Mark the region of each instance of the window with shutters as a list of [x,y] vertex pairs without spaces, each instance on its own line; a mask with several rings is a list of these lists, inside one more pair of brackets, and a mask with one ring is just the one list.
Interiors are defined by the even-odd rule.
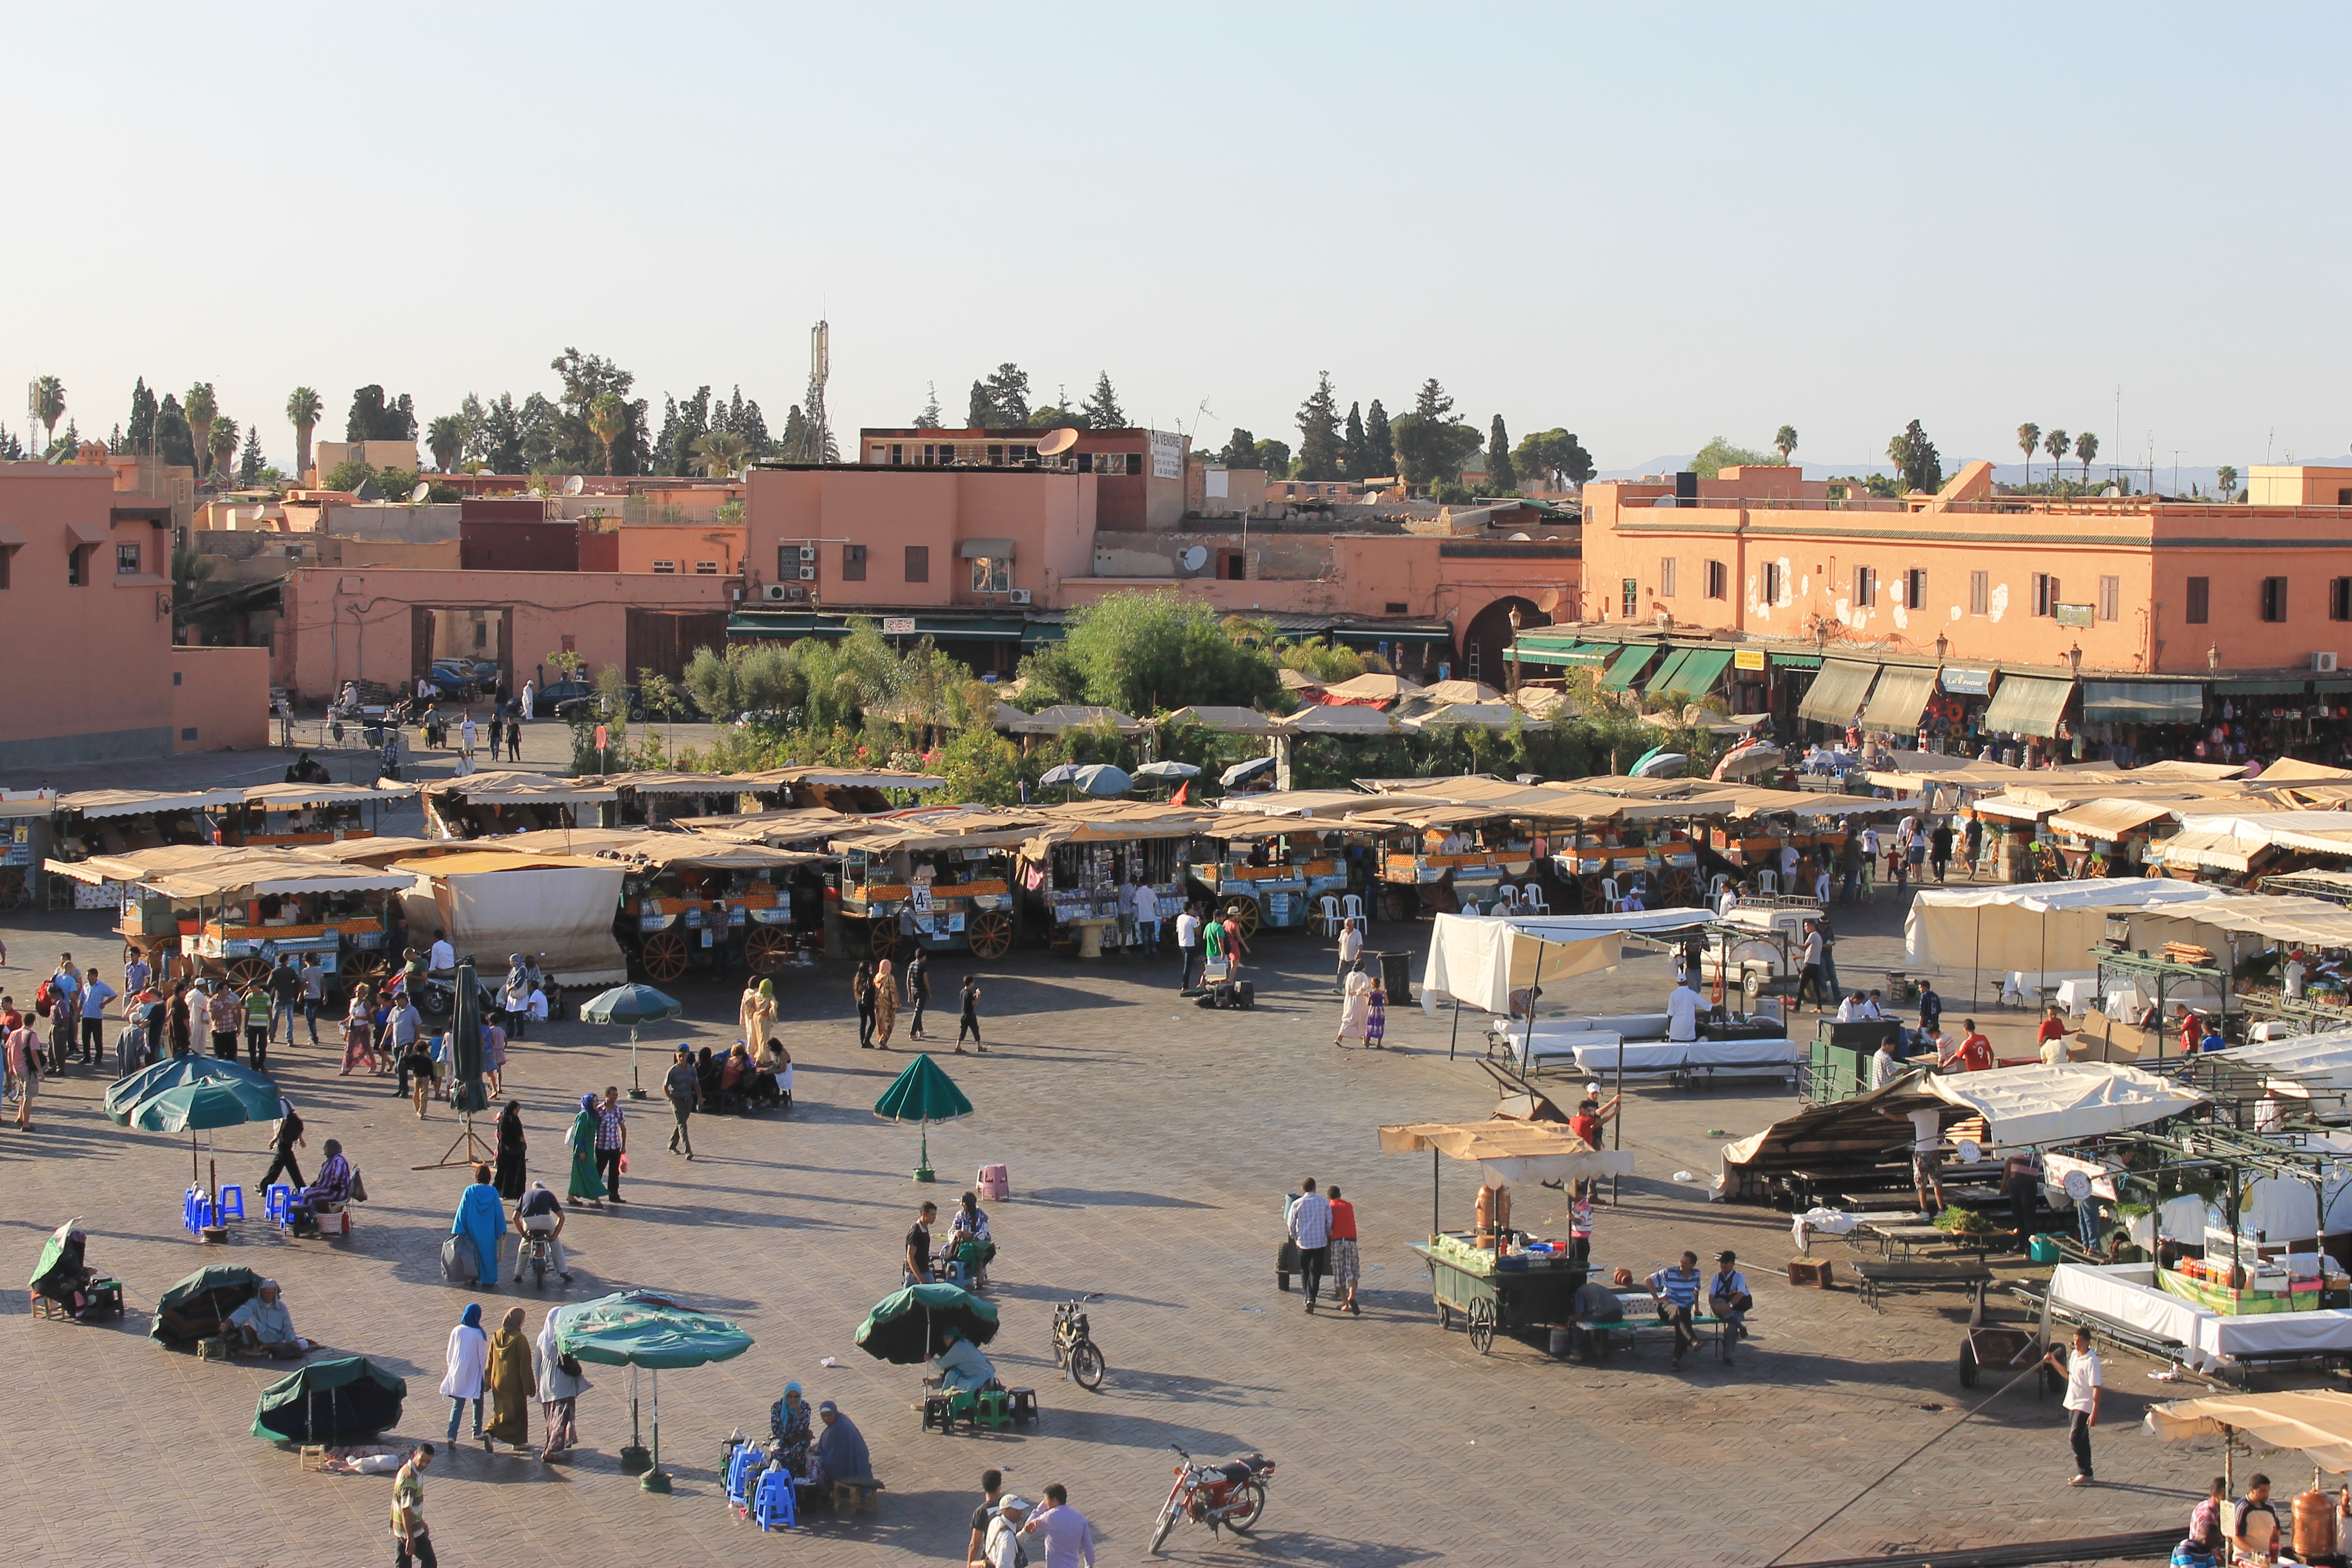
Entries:
[[1878,575],[1874,568],[1857,565],[1853,571],[1852,588],[1853,607],[1865,608],[1874,606],[1877,595]]
[[842,576],[845,581],[866,581],[867,547],[860,544],[847,544],[843,546],[842,565]]
[[2207,624],[2210,618],[2210,577],[2193,576],[2186,579],[2185,620],[2190,624]]
[[1924,605],[1927,595],[1927,574],[1925,569],[1915,569],[1908,570],[1905,578],[1904,603],[1912,609],[1916,610]]
[[1986,616],[1989,612],[1990,590],[1989,572],[1979,570],[1970,572],[1969,584],[1969,614],[1977,616]]
[[1669,557],[1662,559],[1660,565],[1660,586],[1661,597],[1677,597],[1677,563],[1675,558]]
[[1783,568],[1777,563],[1767,563],[1762,572],[1762,602],[1768,607],[1781,603],[1784,580]]
[[1727,571],[1724,563],[1711,560],[1706,563],[1706,595],[1708,598],[1720,600],[1727,597]]
[[904,580],[908,583],[926,583],[929,577],[929,546],[906,546],[904,553]]
[[2329,597],[2329,618],[2333,621],[2352,621],[2352,577],[2337,577],[2331,580]]
[[2055,615],[2055,605],[2061,601],[2062,594],[2059,578],[2053,574],[2034,574],[2032,578],[2032,614],[2036,616],[2051,616]]
[[1637,579],[1631,577],[1621,580],[1621,614],[1623,618],[1632,619],[1637,616],[1639,602],[1639,584]]
[[2284,576],[2272,576],[2262,579],[2259,604],[2261,620],[2269,623],[2284,623],[2287,618],[2287,578]]
[[2099,620],[2111,622],[2119,619],[2120,606],[2120,577],[2113,575],[2102,575],[2099,579],[2097,615]]

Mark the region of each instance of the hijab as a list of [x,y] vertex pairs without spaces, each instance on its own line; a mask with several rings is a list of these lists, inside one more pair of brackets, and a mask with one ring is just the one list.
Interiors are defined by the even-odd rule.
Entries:
[[481,1326],[482,1309],[478,1303],[468,1303],[461,1318],[461,1326],[473,1328],[478,1331]]
[[338,1140],[330,1139],[325,1141],[323,1151],[325,1157],[331,1158],[341,1155],[342,1152],[342,1147]]
[[499,1125],[499,1133],[502,1140],[506,1138],[510,1131],[515,1139],[520,1140],[522,1132],[521,1116],[518,1100],[509,1100],[501,1116]]
[[894,973],[892,962],[886,959],[879,962],[875,970],[875,978],[877,984],[890,977]]
[[757,993],[760,996],[771,1003],[774,1003],[775,995],[772,979],[763,978],[758,982]]
[[581,1109],[583,1112],[593,1112],[598,1102],[597,1096],[593,1093],[584,1093],[581,1098]]
[[805,1405],[805,1399],[800,1383],[792,1380],[785,1384],[783,1392],[784,1400],[789,1401],[793,1395],[801,1395]]
[[500,1331],[502,1336],[510,1336],[519,1341],[524,1325],[525,1314],[523,1308],[518,1306],[509,1309],[502,1317]]

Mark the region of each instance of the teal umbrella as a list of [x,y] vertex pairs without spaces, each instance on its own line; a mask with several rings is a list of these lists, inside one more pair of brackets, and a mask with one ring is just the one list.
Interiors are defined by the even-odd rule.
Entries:
[[[632,1372],[632,1450],[645,1454],[635,1443],[636,1411],[634,1385],[636,1368],[653,1371],[653,1446],[640,1487],[648,1491],[669,1491],[671,1479],[658,1468],[658,1372],[730,1360],[751,1349],[753,1339],[732,1321],[692,1310],[667,1298],[647,1291],[626,1291],[557,1310],[558,1348],[583,1362],[628,1366]],[[632,1455],[624,1450],[624,1471],[632,1468]]]
[[913,1174],[918,1182],[932,1182],[936,1176],[928,1161],[928,1123],[932,1121],[949,1121],[972,1113],[973,1107],[956,1084],[928,1053],[919,1054],[886,1090],[873,1110],[877,1116],[898,1121],[916,1120],[922,1124],[922,1146],[920,1161]]
[[916,1364],[945,1350],[945,1331],[952,1327],[977,1345],[993,1340],[999,1326],[997,1305],[950,1283],[929,1283],[903,1289],[878,1302],[856,1331],[854,1342],[875,1358],[897,1364]]
[[280,1093],[271,1078],[261,1071],[221,1058],[191,1055],[160,1061],[113,1082],[102,1100],[105,1112],[117,1125],[129,1126],[141,1105],[169,1090],[193,1083],[219,1082],[237,1088],[254,1120],[276,1117]]
[[[133,1110],[129,1123],[142,1130],[174,1133],[187,1131],[191,1136],[192,1187],[197,1183],[196,1132],[278,1117],[284,1103],[273,1087],[268,1093],[268,1106],[257,1114],[248,1100],[252,1087],[226,1080],[210,1079],[184,1083],[147,1099]],[[212,1190],[217,1191],[216,1175]]]
[[632,1076],[632,1099],[646,1098],[638,1081],[637,1053],[637,1030],[640,1024],[677,1017],[684,1011],[679,1002],[651,987],[633,983],[613,988],[586,1002],[581,1008],[581,1018],[591,1023],[627,1025],[631,1030]]

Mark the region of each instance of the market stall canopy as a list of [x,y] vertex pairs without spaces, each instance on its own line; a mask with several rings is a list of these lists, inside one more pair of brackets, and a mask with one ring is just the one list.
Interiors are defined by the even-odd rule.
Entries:
[[[572,829],[553,828],[520,834],[494,841],[501,850],[524,853],[541,852],[619,859],[648,866],[711,870],[777,870],[832,862],[836,857],[816,853],[786,851],[754,841],[741,842],[704,834],[649,831],[642,829]],[[836,825],[842,819],[826,813]]]
[[2155,681],[2127,682],[2094,680],[2084,683],[2083,717],[2086,722],[2145,723],[2197,725],[2201,720],[2205,697],[2203,681]]
[[1852,724],[1864,706],[1879,674],[1879,666],[1832,658],[1826,659],[1799,704],[1798,718],[1840,727]]
[[233,787],[206,790],[157,791],[110,789],[75,792],[58,797],[55,805],[59,812],[78,814],[89,820],[100,818],[238,805],[244,801],[246,793],[242,788]]
[[1483,1179],[1507,1184],[1574,1180],[1633,1174],[1635,1163],[1632,1150],[1598,1151],[1559,1124],[1499,1118],[1476,1122],[1384,1125],[1378,1130],[1382,1152],[1409,1153],[1433,1150],[1451,1157],[1479,1164]]
[[2096,968],[2089,949],[2105,937],[2106,918],[2228,896],[2221,889],[2166,879],[2129,878],[1974,888],[1922,889],[1915,895],[1906,921],[1906,959],[1911,966],[1927,970],[2076,973]]
[[2322,1469],[2352,1470],[2352,1394],[2325,1388],[2252,1394],[2231,1394],[2152,1404],[2145,1411],[2143,1426],[2152,1435],[2166,1441],[2184,1441],[2202,1436],[2235,1435],[2263,1447],[2298,1450]]
[[462,853],[400,861],[393,868],[415,873],[417,883],[406,896],[411,930],[423,930],[436,921],[461,953],[534,953],[550,978],[562,985],[583,986],[614,984],[627,979],[626,958],[611,930],[625,880],[626,868],[611,860],[590,857],[501,852],[476,839]]
[[1526,731],[1545,731],[1554,727],[1549,721],[1533,718],[1511,705],[1498,701],[1475,704],[1456,703],[1442,706],[1425,712],[1399,719],[1400,726],[1411,730],[1454,725],[1465,725],[1505,731],[1517,723]]
[[243,791],[244,803],[271,810],[290,810],[404,798],[415,793],[416,785],[380,780],[376,785],[282,783],[250,786]]
[[2151,865],[2190,868],[2243,873],[2251,870],[2255,861],[2272,852],[2273,847],[2266,837],[2242,837],[2227,824],[2193,823],[2178,833],[2151,843],[2146,856]]
[[797,765],[730,775],[734,786],[744,793],[764,793],[794,784],[835,788],[892,788],[925,791],[945,787],[946,780],[940,776],[889,768],[844,768],[815,765]]
[[509,850],[494,847],[503,840],[469,840],[462,851],[396,862],[394,868],[416,876],[445,877],[545,869],[604,868],[607,863],[591,855]]
[[1008,847],[1018,844],[1046,819],[1042,811],[968,807],[951,807],[887,817],[844,818],[850,827],[831,840],[833,849],[886,853],[897,850],[924,851],[952,847]]
[[1423,1011],[1434,1015],[1440,996],[1455,999],[1493,1015],[1508,1016],[1512,990],[1612,968],[1622,962],[1622,936],[1641,931],[1680,929],[1705,921],[1705,911],[1675,910],[1634,914],[1525,919],[1441,913],[1436,916],[1421,989]]
[[1359,736],[1391,733],[1396,727],[1390,716],[1376,707],[1355,705],[1315,705],[1277,721],[1280,733],[1343,736]]
[[806,842],[828,837],[858,819],[821,806],[677,819],[675,825],[690,832],[740,842],[778,845]]
[[301,853],[321,859],[346,864],[387,865],[404,859],[472,851],[481,843],[497,841],[434,839],[381,836],[365,838],[353,838],[301,846]]
[[1393,674],[1368,672],[1345,681],[1324,687],[1323,697],[1324,705],[1341,704],[1388,703],[1424,689],[1420,684]]
[[2252,1044],[2212,1054],[2209,1059],[2242,1067],[2263,1075],[2266,1083],[2291,1085],[2303,1093],[2352,1093],[2352,1030],[2339,1030]]
[[359,870],[290,850],[255,848],[207,865],[148,876],[140,884],[161,895],[181,901],[194,901],[247,890],[256,895],[331,894],[404,889],[413,885],[413,877],[402,873]]
[[1186,724],[1197,725],[1216,732],[1261,736],[1281,733],[1274,719],[1251,708],[1234,706],[1187,706],[1160,718],[1152,722],[1162,730]]
[[482,772],[457,777],[425,781],[415,787],[426,796],[448,796],[482,804],[598,804],[618,800],[620,791],[607,783],[587,778],[572,779],[541,773],[516,772]]
[[1107,723],[1120,734],[1139,734],[1145,727],[1141,722],[1113,708],[1058,703],[1029,715],[1013,709],[1002,715],[997,727],[1010,733],[1030,735],[1059,735],[1078,730],[1097,727]]
[[1323,690],[1322,685],[1302,671],[1285,667],[1277,669],[1277,679],[1281,689],[1304,693]]
[[2053,829],[2105,841],[2114,841],[2153,822],[2168,817],[2173,810],[2169,803],[2101,798],[2053,814],[2047,823]]
[[2285,783],[2352,782],[2352,770],[2336,767],[2290,757],[2281,757],[2262,769],[2258,781],[2265,785]]
[[2048,679],[2004,674],[1979,724],[1983,731],[2054,737],[2075,683],[2070,679]]
[[1994,790],[2047,776],[2045,770],[2030,770],[1960,756],[1918,752],[1899,751],[1887,753],[1887,765],[1871,770],[1865,776],[1873,786],[1909,793],[1931,783],[1969,791]]
[[116,854],[95,855],[80,860],[44,859],[45,870],[91,885],[108,881],[136,883],[153,876],[194,870],[236,858],[252,852],[240,847],[208,845],[172,845]]
[[2175,815],[2195,818],[2188,826],[2203,833],[2258,843],[2265,847],[2352,859],[2352,812],[2328,810],[2251,813],[2223,809],[2191,808],[2177,807]]
[[1454,704],[1486,704],[1500,701],[1504,694],[1498,690],[1475,680],[1454,679],[1433,683],[1424,689],[1423,695],[1440,702]]
[[1973,1072],[1927,1075],[1923,1085],[1948,1104],[1975,1111],[1985,1119],[1990,1148],[2011,1149],[2090,1138],[2163,1121],[2204,1101],[2206,1096],[2139,1068],[2115,1062],[2090,1061],[2053,1066],[2035,1064]]
[[1938,667],[1888,666],[1883,668],[1859,719],[1862,729],[1906,734],[1914,731],[1937,689]]
[[639,797],[730,795],[741,793],[749,787],[737,775],[656,770],[583,776],[575,782],[591,787],[603,786]]
[[[2135,945],[2151,945],[2177,940],[2241,955],[2252,946],[2300,944],[2329,948],[2352,947],[2352,910],[2329,900],[2283,895],[2226,894],[2220,897],[2151,911],[2145,917],[2146,933],[2135,927]],[[2243,936],[2256,939],[2251,945],[2231,941]]]

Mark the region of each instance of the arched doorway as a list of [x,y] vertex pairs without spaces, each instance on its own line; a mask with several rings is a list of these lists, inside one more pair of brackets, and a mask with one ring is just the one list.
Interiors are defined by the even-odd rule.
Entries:
[[1480,680],[1501,690],[1508,688],[1508,651],[1514,634],[1510,616],[1515,609],[1518,612],[1520,631],[1551,625],[1551,617],[1529,599],[1513,595],[1496,599],[1476,614],[1462,635],[1462,665],[1454,672],[1457,677]]

